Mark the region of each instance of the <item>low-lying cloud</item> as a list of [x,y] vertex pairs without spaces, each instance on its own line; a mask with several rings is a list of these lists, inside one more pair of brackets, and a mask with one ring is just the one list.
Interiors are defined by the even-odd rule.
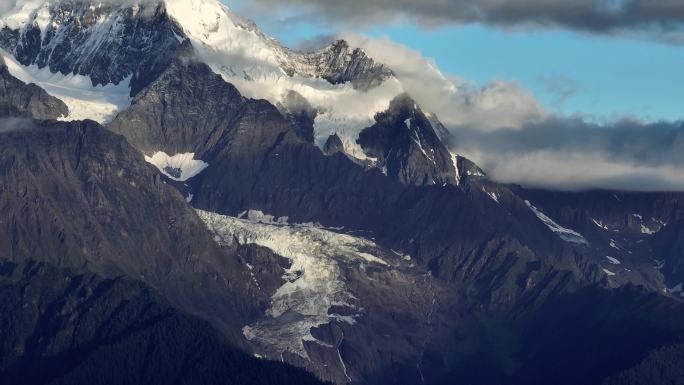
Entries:
[[[9,133],[21,131],[27,131],[36,129],[35,123],[31,119],[27,118],[17,118],[14,117],[10,118],[0,118],[0,134],[4,134]],[[0,109],[2,108],[0,105]]]
[[504,129],[516,129],[526,124],[543,120],[547,114],[540,102],[518,82],[496,79],[484,85],[478,85],[461,78],[442,74],[433,61],[422,56],[419,52],[385,38],[378,38],[346,33],[338,36],[348,41],[352,46],[362,48],[375,60],[388,66],[400,81],[404,91],[417,101],[417,103],[438,116],[445,125],[474,127],[482,131],[494,131]]
[[589,123],[580,118],[550,118],[542,122],[525,126],[518,130],[486,132],[464,127],[453,128],[455,150],[476,161],[497,181],[536,187],[575,190],[597,188],[645,191],[684,190],[684,122],[644,123],[632,120],[627,120],[606,124]]
[[252,12],[272,11],[273,9],[290,10],[297,6],[297,12],[288,12],[290,21],[294,18],[310,22],[314,20],[330,22],[372,25],[409,19],[427,26],[479,23],[508,29],[515,28],[564,28],[592,33],[609,34],[647,35],[669,43],[684,44],[684,3],[680,0],[423,0],[353,0],[341,1],[295,0],[284,2],[277,0],[251,0]]
[[[595,124],[581,116],[570,117],[558,116],[546,111],[532,93],[517,82],[498,79],[482,86],[440,72],[432,60],[425,58],[418,52],[384,38],[375,38],[353,34],[342,34],[350,43],[367,51],[371,57],[387,65],[393,70],[406,92],[414,98],[423,109],[436,114],[454,136],[453,150],[474,160],[487,171],[490,177],[501,182],[522,184],[526,186],[573,190],[596,188],[651,191],[674,190],[684,191],[684,122],[643,122],[633,118]],[[557,108],[581,88],[573,79],[558,76],[538,79],[546,85],[547,91],[557,96],[555,103]]]

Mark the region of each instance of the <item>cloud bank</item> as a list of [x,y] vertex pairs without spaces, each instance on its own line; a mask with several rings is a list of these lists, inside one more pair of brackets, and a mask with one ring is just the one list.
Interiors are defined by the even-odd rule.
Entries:
[[[527,186],[573,190],[595,188],[650,191],[675,190],[684,191],[684,122],[642,122],[636,119],[625,119],[602,123],[593,123],[581,116],[563,117],[547,112],[533,95],[519,83],[499,79],[482,86],[440,72],[431,60],[424,57],[419,53],[385,38],[376,38],[344,33],[341,37],[366,50],[370,56],[392,68],[405,90],[427,111],[435,113],[454,135],[453,151],[469,157],[483,167],[493,179],[501,182],[522,184]],[[556,103],[561,104],[580,87],[570,79],[557,77],[540,79],[549,91],[557,95]]]
[[424,57],[418,52],[385,38],[374,38],[356,34],[345,33],[338,36],[350,42],[352,46],[362,48],[375,60],[388,66],[401,83],[404,92],[408,93],[417,103],[436,115],[447,126],[465,126],[488,132],[504,129],[517,129],[528,123],[540,121],[547,115],[541,103],[526,89],[516,81],[494,80],[484,85],[478,85],[460,78],[443,74],[431,60]]
[[292,0],[285,3],[279,0],[251,0],[252,12],[271,11],[275,9],[290,10],[297,8],[296,16],[290,17],[308,21],[315,20],[360,25],[412,20],[426,26],[479,23],[504,28],[564,28],[592,33],[613,34],[647,35],[669,43],[684,44],[684,3],[680,0],[420,0],[348,0],[344,1]]
[[553,117],[539,123],[531,124],[514,131],[484,132],[469,128],[453,128],[455,150],[474,160],[487,170],[490,176],[500,182],[521,184],[534,187],[574,190],[597,188],[642,191],[684,191],[684,122],[669,122],[647,123],[631,120],[626,120],[600,125],[587,122],[580,118],[565,118]]

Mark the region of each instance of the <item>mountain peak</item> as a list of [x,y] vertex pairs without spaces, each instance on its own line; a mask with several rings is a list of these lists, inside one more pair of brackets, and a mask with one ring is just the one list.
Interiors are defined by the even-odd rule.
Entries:
[[423,185],[446,184],[457,184],[457,172],[450,153],[436,133],[431,122],[412,98],[406,94],[401,94],[392,100],[388,110],[377,114],[375,118],[375,124],[361,132],[358,142],[367,154],[373,158],[377,158],[387,176],[395,178],[406,184]]

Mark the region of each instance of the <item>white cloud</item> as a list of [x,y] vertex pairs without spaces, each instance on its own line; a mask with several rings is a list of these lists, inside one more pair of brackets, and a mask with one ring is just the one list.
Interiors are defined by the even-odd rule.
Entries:
[[655,191],[684,190],[684,174],[678,166],[667,164],[652,165],[612,159],[606,154],[591,152],[561,152],[553,150],[542,150],[528,153],[522,153],[498,155],[475,151],[467,156],[489,165],[488,175],[499,182],[520,184],[528,186],[557,189],[578,190],[597,188],[642,191]]
[[392,69],[405,91],[419,103],[424,109],[436,114],[446,126],[465,126],[485,131],[493,131],[503,129],[517,129],[528,123],[538,121],[544,118],[546,114],[540,102],[518,82],[512,81],[495,80],[482,87],[454,76],[447,76],[439,70],[433,60],[426,58],[416,51],[392,41],[388,38],[376,38],[355,34],[345,33],[340,36],[349,41],[352,46],[363,48],[371,57]]

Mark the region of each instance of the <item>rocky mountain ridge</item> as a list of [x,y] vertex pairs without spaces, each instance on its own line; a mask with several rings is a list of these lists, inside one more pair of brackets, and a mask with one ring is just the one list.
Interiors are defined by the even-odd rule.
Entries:
[[[93,19],[115,17],[124,29],[107,29],[103,47],[115,47],[101,60],[130,60],[123,54],[139,48],[144,56],[152,56],[156,48],[113,38],[130,25],[152,33],[172,47],[137,80],[130,106],[117,113],[105,128],[92,121],[64,123],[28,120],[13,130],[1,119],[0,204],[8,219],[0,223],[0,258],[19,264],[39,261],[112,279],[122,275],[150,286],[173,307],[206,320],[244,352],[296,365],[334,383],[387,384],[444,384],[460,377],[467,383],[562,383],[571,379],[592,385],[637,366],[645,356],[684,337],[681,325],[680,248],[682,194],[646,194],[609,192],[563,193],[528,189],[492,182],[476,164],[448,151],[448,136],[440,122],[406,96],[393,97],[374,119],[349,129],[349,120],[334,126],[320,149],[321,118],[330,112],[293,88],[278,102],[248,97],[251,74],[274,74],[283,69],[275,50],[275,67],[251,68],[257,72],[229,74],[244,63],[236,58],[206,61],[208,52],[231,53],[211,40],[225,32],[274,47],[254,26],[237,20],[220,4],[208,0],[168,1],[162,7],[89,8],[86,2],[58,2],[55,9],[75,4],[79,11],[62,42],[78,41]],[[392,75],[365,55],[338,41],[321,57],[309,56],[308,62],[326,84],[367,96],[363,83],[382,88],[374,79]],[[29,93],[34,104],[6,96],[5,117],[57,118],[65,107],[35,86],[28,86],[4,71],[6,95]],[[179,12],[217,16],[217,24],[177,23]],[[310,70],[300,68],[280,76],[299,82]],[[21,38],[41,32],[36,13]],[[186,160],[171,167],[154,161],[176,157]],[[203,165],[183,179],[186,163]],[[578,360],[591,346],[592,362]],[[571,322],[582,311],[584,323]],[[653,331],[634,339],[643,330]]]

